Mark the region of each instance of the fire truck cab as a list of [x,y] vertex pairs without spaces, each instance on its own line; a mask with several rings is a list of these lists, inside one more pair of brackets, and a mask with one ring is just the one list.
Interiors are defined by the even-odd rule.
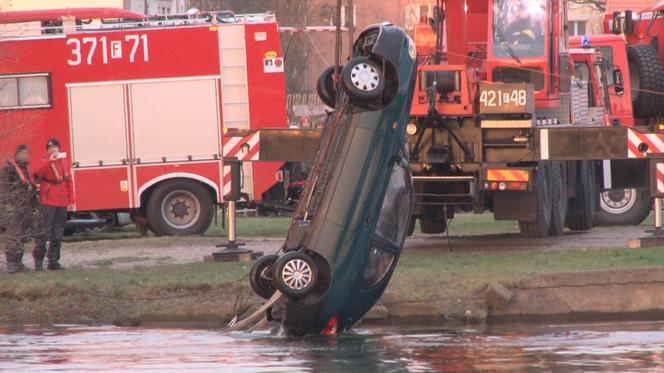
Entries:
[[[146,217],[151,230],[160,235],[201,234],[206,231],[230,184],[230,174],[222,159],[232,157],[247,161],[257,160],[260,152],[259,134],[229,141],[224,136],[229,129],[287,128],[284,68],[278,27],[272,14],[236,15],[229,12],[217,12],[146,18],[142,15],[118,9],[100,8],[0,12],[0,159],[9,158],[16,144],[27,143],[33,150],[33,163],[37,162],[48,138],[58,137],[72,164],[78,211],[130,211]],[[259,199],[276,181],[275,175],[280,163],[246,162],[243,166],[242,197],[247,200]]]

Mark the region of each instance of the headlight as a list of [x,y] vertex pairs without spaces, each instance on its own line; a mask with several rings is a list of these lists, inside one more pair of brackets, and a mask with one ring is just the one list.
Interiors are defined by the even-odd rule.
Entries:
[[406,133],[411,136],[416,134],[418,130],[418,128],[416,124],[411,122],[406,127]]

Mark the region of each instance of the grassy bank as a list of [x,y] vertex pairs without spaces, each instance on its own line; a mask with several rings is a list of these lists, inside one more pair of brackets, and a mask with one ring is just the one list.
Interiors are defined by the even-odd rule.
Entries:
[[[449,235],[454,236],[496,233],[511,233],[518,232],[518,224],[513,221],[494,221],[492,214],[475,215],[471,214],[458,214],[450,223]],[[146,237],[141,237],[136,231],[133,225],[121,228],[113,232],[91,232],[77,233],[64,239],[70,241],[78,241],[86,239],[94,240],[103,239],[128,238],[161,239],[165,242],[171,241],[180,242],[194,241],[203,238],[215,238],[226,237],[227,232],[222,226],[220,219],[217,224],[213,223],[203,237],[169,237],[157,238],[151,233]],[[291,219],[287,217],[239,217],[237,224],[237,236],[242,237],[285,237]],[[421,232],[418,221],[416,225],[416,234]]]
[[[249,269],[248,263],[195,263],[146,268],[73,270],[62,272],[45,272],[14,275],[0,274],[0,324],[25,323],[113,323],[134,325],[146,321],[207,321],[220,325],[239,312],[261,301],[252,294],[245,276]],[[444,250],[412,250],[404,253],[383,301],[386,306],[411,302],[428,303],[445,312],[450,312],[485,284],[492,281],[498,281],[508,285],[537,274],[611,268],[616,269],[664,266],[664,251],[661,247],[635,250],[624,249],[577,251],[534,251],[451,253]]]

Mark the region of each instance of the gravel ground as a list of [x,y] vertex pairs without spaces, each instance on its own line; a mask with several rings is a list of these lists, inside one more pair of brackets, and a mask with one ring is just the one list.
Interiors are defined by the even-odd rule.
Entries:
[[[149,266],[186,263],[202,261],[203,257],[219,250],[215,245],[224,241],[224,238],[202,237],[179,237],[175,238],[163,237],[148,237],[144,238],[125,238],[63,243],[62,263],[65,267],[78,268],[126,268],[140,266]],[[629,241],[646,235],[644,226],[629,226],[625,227],[597,228],[590,232],[565,232],[564,236],[539,239],[522,238],[517,233],[510,233],[464,236],[453,236],[449,238],[445,235],[418,235],[407,238],[405,250],[451,250],[455,252],[522,250],[578,250],[616,248],[627,248]],[[240,241],[246,243],[245,247],[255,251],[261,251],[267,254],[276,252],[283,243],[283,237],[253,237],[245,239],[240,237]],[[30,254],[31,244],[28,244],[24,263],[32,265]],[[4,268],[4,255],[0,260]]]

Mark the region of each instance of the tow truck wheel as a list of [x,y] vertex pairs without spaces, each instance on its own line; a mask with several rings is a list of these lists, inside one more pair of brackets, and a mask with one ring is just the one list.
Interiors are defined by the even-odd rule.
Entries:
[[420,229],[423,234],[440,234],[446,232],[446,220],[444,214],[437,214],[435,215],[427,215],[420,217]]
[[346,91],[356,105],[366,106],[363,101],[377,99],[381,95],[385,83],[382,69],[377,62],[367,57],[357,57],[348,62],[341,71],[341,78]]
[[213,214],[213,200],[211,194],[201,183],[191,180],[176,179],[163,182],[150,194],[147,205],[147,218],[149,227],[156,235],[195,235],[205,233],[212,222]]
[[566,221],[567,226],[572,230],[581,231],[590,230],[593,225],[593,221],[595,206],[596,190],[595,186],[594,165],[591,161],[580,161],[577,167],[577,176],[576,197],[570,200],[570,209]]
[[630,80],[630,87],[633,104],[634,117],[644,119],[659,116],[662,112],[662,108],[664,105],[664,99],[661,92],[664,92],[664,69],[658,53],[653,46],[646,44],[633,44],[627,46],[627,50]]
[[331,108],[334,108],[336,104],[336,91],[334,85],[333,77],[335,70],[335,66],[330,66],[326,68],[320,76],[317,82],[317,92],[320,98],[323,103]]
[[647,190],[642,189],[628,188],[626,189],[620,188],[618,189],[613,189],[601,192],[599,200],[600,204],[594,218],[594,224],[600,226],[631,225],[639,225],[647,218],[652,208],[652,202]]
[[564,229],[567,212],[568,199],[567,192],[567,173],[566,162],[552,162],[551,167],[550,180],[549,185],[551,186],[552,194],[552,212],[551,223],[549,233],[552,236],[558,236],[562,235]]
[[519,221],[519,227],[522,236],[532,238],[538,238],[545,237],[549,234],[553,207],[552,200],[552,189],[549,183],[551,170],[548,164],[544,162],[539,162],[535,176],[535,189],[532,193],[536,193],[537,202],[536,207],[536,215],[534,220],[526,221]]
[[276,291],[274,280],[272,274],[272,267],[279,255],[267,255],[258,259],[252,266],[249,277],[251,286],[256,294],[265,299],[269,299]]
[[289,296],[294,297],[306,295],[309,292],[316,286],[318,279],[318,272],[317,267],[313,259],[304,253],[292,251],[281,255],[275,262],[272,268],[272,273],[274,274],[276,287],[283,293]]

